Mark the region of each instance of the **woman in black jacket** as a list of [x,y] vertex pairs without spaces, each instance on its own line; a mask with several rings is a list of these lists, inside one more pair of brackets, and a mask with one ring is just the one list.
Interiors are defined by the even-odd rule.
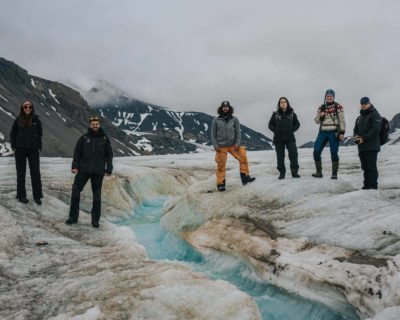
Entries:
[[300,178],[298,171],[299,167],[298,162],[298,156],[294,132],[298,130],[300,126],[300,124],[296,115],[287,98],[281,97],[278,101],[277,110],[273,112],[268,127],[274,134],[273,140],[277,156],[277,168],[280,173],[279,179],[284,179],[286,171],[284,160],[285,158],[285,147],[287,148],[289,156],[291,172],[293,178]]
[[15,154],[17,177],[17,197],[20,202],[24,203],[28,203],[25,186],[26,166],[26,161],[28,158],[28,161],[31,177],[33,196],[36,203],[40,205],[43,197],[40,170],[40,152],[42,148],[42,128],[40,119],[35,113],[33,103],[27,99],[21,106],[20,113],[12,127],[10,135],[11,146]]

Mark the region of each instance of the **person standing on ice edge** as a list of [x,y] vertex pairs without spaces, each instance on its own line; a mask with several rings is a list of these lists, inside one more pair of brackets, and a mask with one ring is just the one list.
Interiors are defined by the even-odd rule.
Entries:
[[363,97],[360,101],[361,106],[360,115],[356,121],[354,129],[354,140],[358,147],[360,161],[361,163],[361,167],[364,173],[363,189],[377,189],[378,185],[377,155],[380,150],[380,138],[379,133],[380,133],[382,117],[371,103],[368,97]]
[[81,136],[78,141],[75,148],[72,165],[72,173],[76,174],[72,189],[71,202],[69,218],[65,223],[69,225],[78,223],[79,212],[80,194],[88,180],[90,179],[93,196],[93,201],[91,213],[92,227],[99,228],[99,223],[101,211],[101,192],[104,175],[110,176],[112,172],[113,166],[112,162],[113,158],[113,154],[110,141],[100,126],[99,117],[92,117],[90,120],[90,126],[87,133]]
[[240,124],[238,119],[233,116],[233,108],[228,101],[223,101],[217,111],[219,116],[213,119],[211,130],[211,141],[216,152],[215,159],[217,166],[216,176],[217,182],[217,187],[218,191],[225,191],[225,184],[226,166],[227,154],[229,153],[240,162],[240,176],[243,185],[254,181],[255,178],[249,176],[249,171],[245,147],[240,145],[241,141]]
[[289,156],[291,172],[293,178],[300,178],[298,171],[299,167],[298,162],[298,156],[294,132],[298,130],[300,126],[300,124],[296,115],[287,98],[281,97],[278,101],[277,110],[273,112],[269,122],[268,127],[274,134],[273,140],[275,147],[277,158],[277,168],[279,172],[279,179],[284,179],[286,171],[284,160],[285,158],[285,147],[287,148]]
[[313,177],[319,178],[323,178],[321,155],[325,145],[329,142],[332,164],[332,174],[331,179],[337,179],[337,175],[339,166],[339,156],[338,158],[339,141],[344,140],[345,128],[345,122],[343,106],[334,101],[335,93],[332,89],[328,89],[325,94],[324,104],[319,107],[315,118],[315,122],[320,125],[318,135],[314,145],[314,150],[313,154],[316,168],[316,173],[312,174]]
[[27,198],[25,185],[26,169],[26,161],[28,161],[30,171],[33,195],[34,200],[38,205],[42,204],[41,198],[43,198],[42,189],[40,169],[40,152],[42,148],[42,127],[40,119],[35,113],[34,107],[32,102],[27,99],[21,106],[19,115],[14,122],[10,134],[11,147],[15,154],[17,177],[17,199],[24,204],[29,202]]

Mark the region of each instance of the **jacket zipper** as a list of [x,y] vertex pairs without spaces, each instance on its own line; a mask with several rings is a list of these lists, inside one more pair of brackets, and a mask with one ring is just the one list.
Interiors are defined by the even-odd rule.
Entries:
[[93,158],[95,149],[95,145],[96,139],[97,138],[93,137],[93,144],[91,157],[90,168],[90,173],[92,173]]

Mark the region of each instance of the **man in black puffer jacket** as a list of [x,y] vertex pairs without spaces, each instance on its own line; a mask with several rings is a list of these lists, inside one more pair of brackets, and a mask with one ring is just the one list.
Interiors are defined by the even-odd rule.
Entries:
[[294,111],[289,102],[285,97],[281,97],[278,102],[277,111],[273,112],[268,127],[274,134],[273,140],[277,156],[277,168],[280,173],[279,179],[284,179],[286,170],[284,161],[285,157],[285,147],[287,148],[289,156],[291,172],[293,178],[300,178],[298,171],[299,167],[298,162],[298,156],[294,132],[298,130],[300,126],[297,116]]
[[69,218],[65,223],[70,225],[77,223],[79,215],[79,210],[80,194],[88,180],[90,179],[93,195],[93,202],[91,214],[92,221],[92,225],[95,229],[99,227],[99,223],[101,211],[101,192],[104,175],[110,176],[112,172],[113,166],[112,162],[113,154],[110,141],[100,126],[99,117],[92,117],[90,120],[90,127],[87,133],[80,137],[75,148],[72,165],[72,173],[76,174],[72,190]]
[[364,172],[364,184],[362,189],[377,189],[378,185],[377,155],[380,150],[380,141],[379,134],[381,127],[381,116],[371,103],[368,97],[363,97],[360,101],[361,106],[360,115],[356,121],[354,131],[354,139],[356,144],[358,144],[358,148],[361,167]]

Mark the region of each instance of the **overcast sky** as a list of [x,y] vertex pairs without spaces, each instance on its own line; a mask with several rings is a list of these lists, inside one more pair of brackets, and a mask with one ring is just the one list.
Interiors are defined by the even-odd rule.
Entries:
[[336,90],[336,101],[344,105],[348,131],[350,135],[358,112],[360,96],[369,96],[381,113],[390,119],[400,111],[400,104],[397,100],[400,86],[399,64],[400,56],[400,1],[393,0],[335,1],[320,1],[314,0],[294,1],[174,0],[143,1],[125,0],[56,0],[2,0],[0,14],[0,56],[13,61],[25,68],[29,73],[52,80],[73,82],[87,89],[98,79],[105,80],[121,88],[133,97],[181,111],[199,111],[214,114],[221,100],[230,100],[241,122],[271,137],[271,133],[265,126],[280,96],[286,96],[297,113],[302,125],[297,135],[299,143],[314,139],[318,129],[313,120],[317,106],[323,102],[324,92],[328,87]]

